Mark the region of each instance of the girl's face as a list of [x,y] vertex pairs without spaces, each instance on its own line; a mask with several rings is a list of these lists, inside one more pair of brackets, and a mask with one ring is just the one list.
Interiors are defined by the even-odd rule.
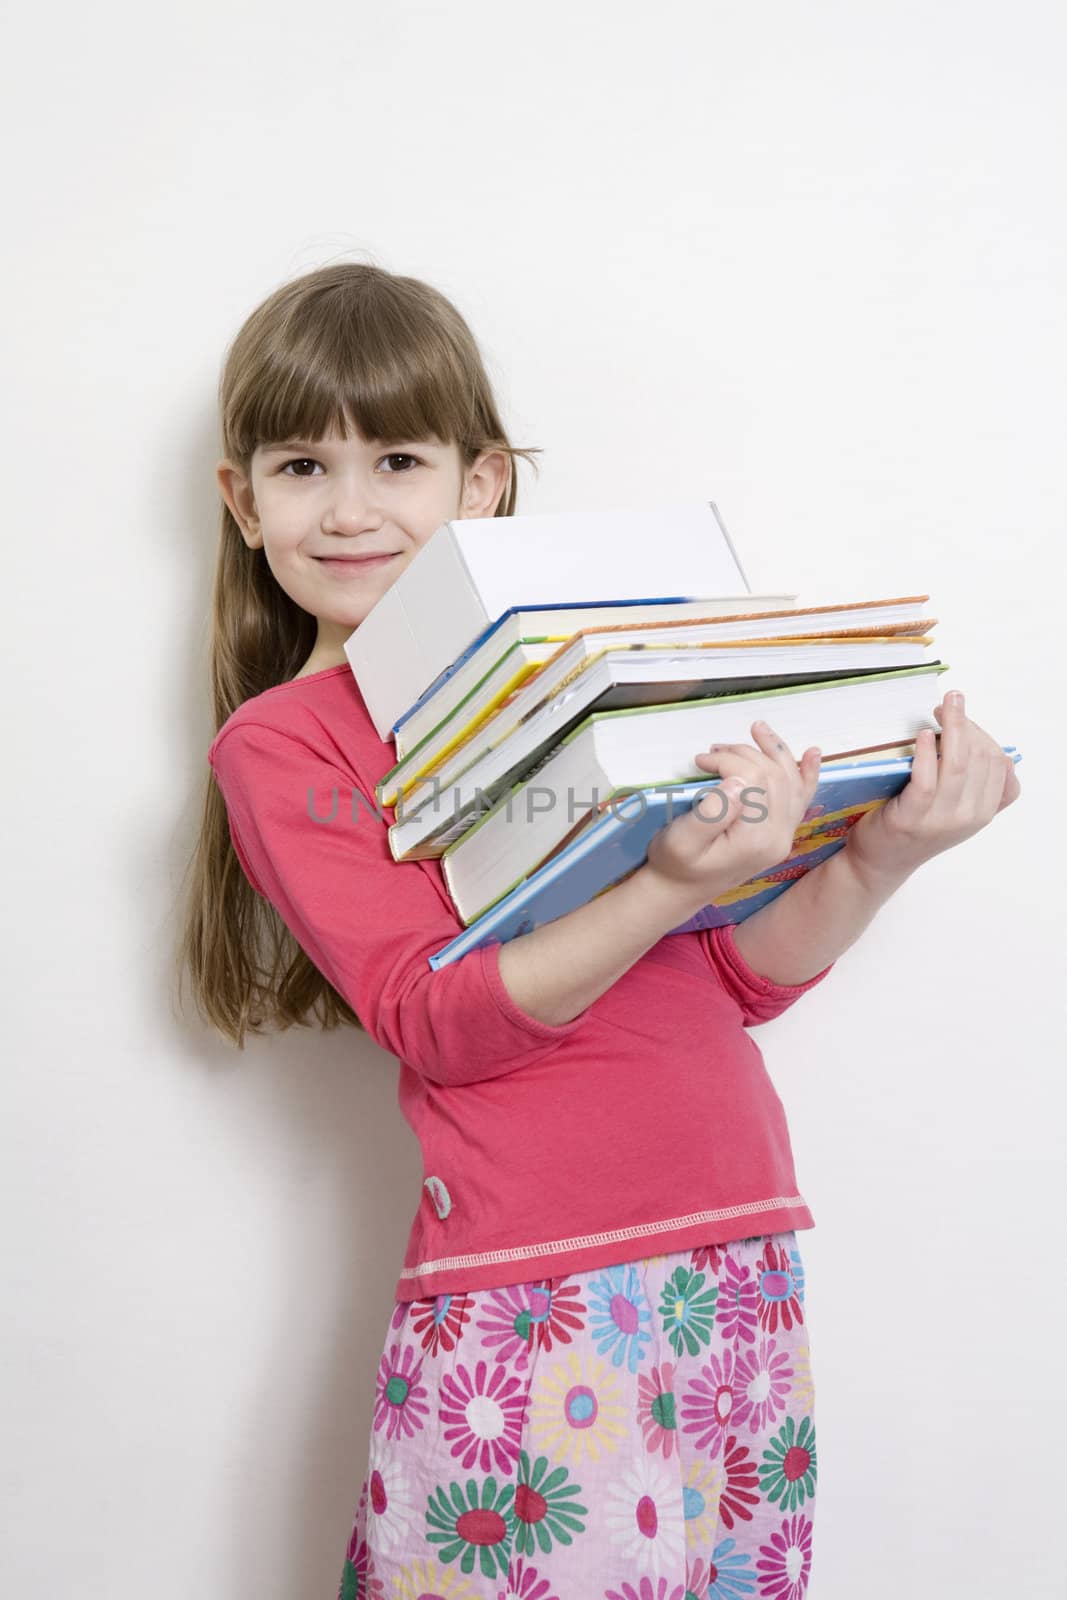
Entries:
[[248,477],[227,460],[216,467],[220,488],[250,548],[263,548],[273,576],[293,601],[318,619],[318,639],[305,671],[345,662],[343,643],[441,524],[448,519],[492,516],[507,483],[508,457],[501,451],[486,451],[464,475],[457,445],[432,440],[367,441],[354,432],[344,441],[336,432],[326,438],[257,446]]

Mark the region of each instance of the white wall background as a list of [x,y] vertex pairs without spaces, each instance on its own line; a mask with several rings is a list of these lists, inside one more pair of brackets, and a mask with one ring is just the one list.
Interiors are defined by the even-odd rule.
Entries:
[[817,993],[757,1034],[790,1115],[799,1178],[819,1225],[803,1235],[816,1380],[820,1477],[812,1599],[1059,1594],[1062,1424],[1062,833],[1061,611],[1065,522],[1065,19],[1055,0],[784,4],[364,5],[189,4],[172,14],[107,1],[8,13],[3,53],[6,211],[5,582],[8,1054],[4,1119],[4,1593],[99,1600],[333,1600],[364,1463],[373,1375],[421,1170],[394,1103],[395,1065],[365,1039],[301,1032],[235,1050],[169,1010],[171,902],[192,839],[210,734],[203,650],[217,516],[214,392],[223,350],[247,312],[285,278],[341,256],[428,278],[453,297],[481,338],[515,442],[546,447],[540,481],[524,470],[523,511],[715,497],[757,588],[793,587],[808,600],[929,591],[943,657],[975,720],[1023,752],[1021,800],[990,827],[910,880]]

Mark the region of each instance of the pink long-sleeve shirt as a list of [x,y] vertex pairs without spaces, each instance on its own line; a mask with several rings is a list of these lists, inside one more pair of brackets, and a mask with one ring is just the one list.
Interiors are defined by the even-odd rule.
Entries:
[[272,688],[242,703],[215,736],[208,757],[225,801],[234,849],[253,888],[269,900],[313,963],[348,1002],[373,1040],[399,1059],[398,1104],[420,1145],[425,1175],[397,1288],[400,1301],[557,1276],[707,1243],[815,1225],[796,1181],[784,1109],[748,1028],[776,1017],[829,972],[830,966],[803,984],[780,985],[753,971],[738,952],[731,927],[664,936],[582,1014],[561,1025],[545,1024],[516,1005],[498,973],[499,944],[490,944],[434,972],[427,958],[462,930],[436,860],[394,862],[386,834],[395,812],[374,809],[375,783],[396,762],[393,747],[378,738],[350,668],[342,664]]

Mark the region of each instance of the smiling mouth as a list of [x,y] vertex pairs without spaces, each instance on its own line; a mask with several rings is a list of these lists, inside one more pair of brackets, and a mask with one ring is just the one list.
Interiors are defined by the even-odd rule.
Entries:
[[320,562],[337,565],[355,566],[394,558],[400,552],[379,552],[374,554],[359,556],[318,556],[314,558]]

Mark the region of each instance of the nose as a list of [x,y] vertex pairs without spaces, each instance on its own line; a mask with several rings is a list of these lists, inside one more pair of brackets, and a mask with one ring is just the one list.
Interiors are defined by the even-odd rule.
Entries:
[[380,504],[373,479],[358,472],[333,476],[331,489],[321,521],[322,532],[352,535],[379,530],[384,520],[384,513]]

